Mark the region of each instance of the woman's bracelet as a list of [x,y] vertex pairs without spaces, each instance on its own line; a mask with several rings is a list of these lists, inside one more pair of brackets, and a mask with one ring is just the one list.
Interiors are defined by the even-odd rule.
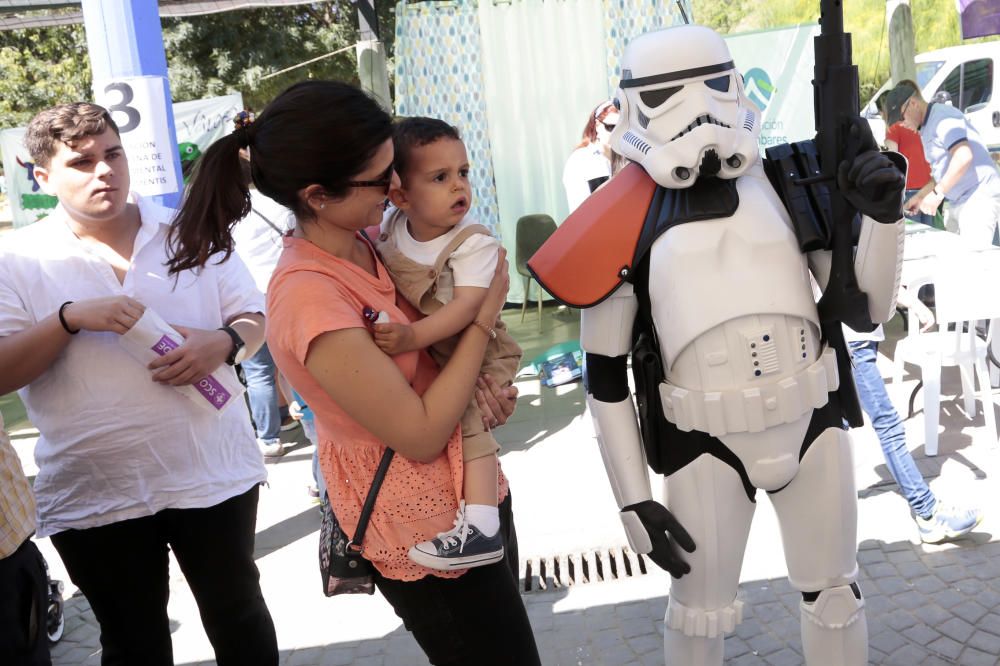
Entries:
[[478,320],[473,320],[473,324],[478,327],[482,330],[488,335],[490,339],[496,339],[496,332],[494,328],[489,326]]
[[80,329],[73,330],[69,326],[64,316],[64,312],[65,308],[72,304],[74,301],[68,301],[63,303],[58,310],[58,318],[62,326],[66,332],[72,335],[77,335],[80,331]]

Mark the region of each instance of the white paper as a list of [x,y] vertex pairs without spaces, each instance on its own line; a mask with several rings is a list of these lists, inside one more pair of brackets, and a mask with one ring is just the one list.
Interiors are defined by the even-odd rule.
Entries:
[[[119,338],[120,343],[127,352],[145,366],[155,359],[182,345],[184,341],[184,337],[152,310],[147,308],[142,316],[131,329]],[[215,372],[193,384],[172,387],[200,407],[219,415],[231,404],[238,401],[245,389],[230,368],[223,366]]]

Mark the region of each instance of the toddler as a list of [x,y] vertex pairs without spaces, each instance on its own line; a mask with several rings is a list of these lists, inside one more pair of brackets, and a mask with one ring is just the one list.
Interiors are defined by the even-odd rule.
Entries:
[[[394,129],[395,170],[402,184],[388,192],[394,207],[387,211],[376,244],[399,292],[426,316],[410,325],[394,323],[374,324],[375,343],[389,355],[426,348],[441,366],[453,352],[460,332],[472,324],[482,328],[492,336],[483,361],[482,373],[491,375],[501,386],[511,384],[519,366],[522,350],[507,332],[501,319],[491,322],[474,320],[496,269],[500,244],[485,227],[470,219],[471,193],[467,152],[457,129],[437,119],[415,117],[401,120]],[[441,570],[483,566],[503,558],[497,503],[497,444],[473,397],[461,420],[464,468],[463,496],[453,530],[410,548],[409,558],[424,566]]]

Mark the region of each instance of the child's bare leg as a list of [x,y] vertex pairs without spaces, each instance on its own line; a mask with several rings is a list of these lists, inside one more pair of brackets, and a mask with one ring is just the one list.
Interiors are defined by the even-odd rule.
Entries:
[[497,506],[497,484],[498,464],[496,455],[490,455],[465,461],[464,466],[463,494],[464,494],[466,515],[470,523],[480,530],[485,536],[493,536],[499,528],[499,516]]
[[498,506],[497,497],[497,485],[498,463],[496,455],[489,455],[464,462],[464,480],[463,493],[466,504],[487,505],[494,507]]

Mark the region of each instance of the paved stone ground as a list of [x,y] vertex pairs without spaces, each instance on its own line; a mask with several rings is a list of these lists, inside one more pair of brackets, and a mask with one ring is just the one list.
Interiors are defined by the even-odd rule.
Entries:
[[[568,568],[567,555],[575,559],[578,577],[585,558],[596,575],[595,550],[619,552],[623,538],[579,385],[545,390],[526,378],[515,419],[500,431],[504,446],[503,465],[513,488],[523,572],[531,560],[531,591],[522,595],[546,666],[662,664],[662,624],[670,578],[653,566],[643,575],[563,585],[553,579],[553,558],[562,560],[560,583]],[[943,383],[941,455],[928,459],[921,450],[921,414],[906,422],[916,459],[938,496],[950,502],[976,503],[987,508],[986,520],[969,538],[939,546],[920,545],[905,503],[895,491],[871,429],[854,431],[855,470],[859,489],[860,582],[867,599],[871,663],[907,666],[942,664],[1000,664],[1000,545],[995,536],[1000,530],[996,437],[985,434],[982,415],[970,421],[961,411],[961,402],[949,399],[958,389],[957,374]],[[256,554],[264,593],[276,623],[282,665],[423,666],[428,663],[381,596],[323,598],[315,565],[319,512],[306,494],[312,448],[298,440],[281,462],[269,466],[270,484],[261,491]],[[767,497],[760,497],[741,577],[740,597],[747,603],[744,621],[726,641],[727,664],[802,664],[798,619],[799,595],[787,584],[776,520]],[[211,664],[212,654],[187,585],[176,564],[172,566],[170,609],[176,664]],[[67,582],[66,634],[53,650],[55,665],[100,664],[99,631],[85,599]],[[572,322],[546,312],[546,335],[535,336],[531,318],[518,336],[530,353],[550,335],[573,337]],[[32,432],[14,433],[14,443],[31,474]],[[39,542],[57,578],[67,577],[47,539]],[[539,590],[539,564],[547,563],[545,589]],[[908,390],[915,382],[910,377],[901,389]]]
[[[870,635],[870,662],[876,664],[905,666],[946,664],[993,665],[1000,662],[1000,542],[929,552],[908,542],[885,543],[870,541],[860,545],[861,583],[865,591]],[[662,665],[662,621],[668,597],[655,592],[666,588],[666,577],[656,571],[643,576],[526,593],[524,598],[544,663],[562,666],[593,664],[613,665]],[[727,664],[789,666],[803,663],[798,632],[798,607],[800,596],[783,578],[742,583],[740,595],[749,608],[744,621],[726,640]],[[428,663],[406,632],[399,628],[381,637],[282,650],[282,665],[292,666],[353,664],[371,666],[416,666]],[[99,664],[98,629],[84,597],[71,598],[66,611],[67,635],[55,648],[55,664]],[[339,614],[331,608],[330,621]]]

